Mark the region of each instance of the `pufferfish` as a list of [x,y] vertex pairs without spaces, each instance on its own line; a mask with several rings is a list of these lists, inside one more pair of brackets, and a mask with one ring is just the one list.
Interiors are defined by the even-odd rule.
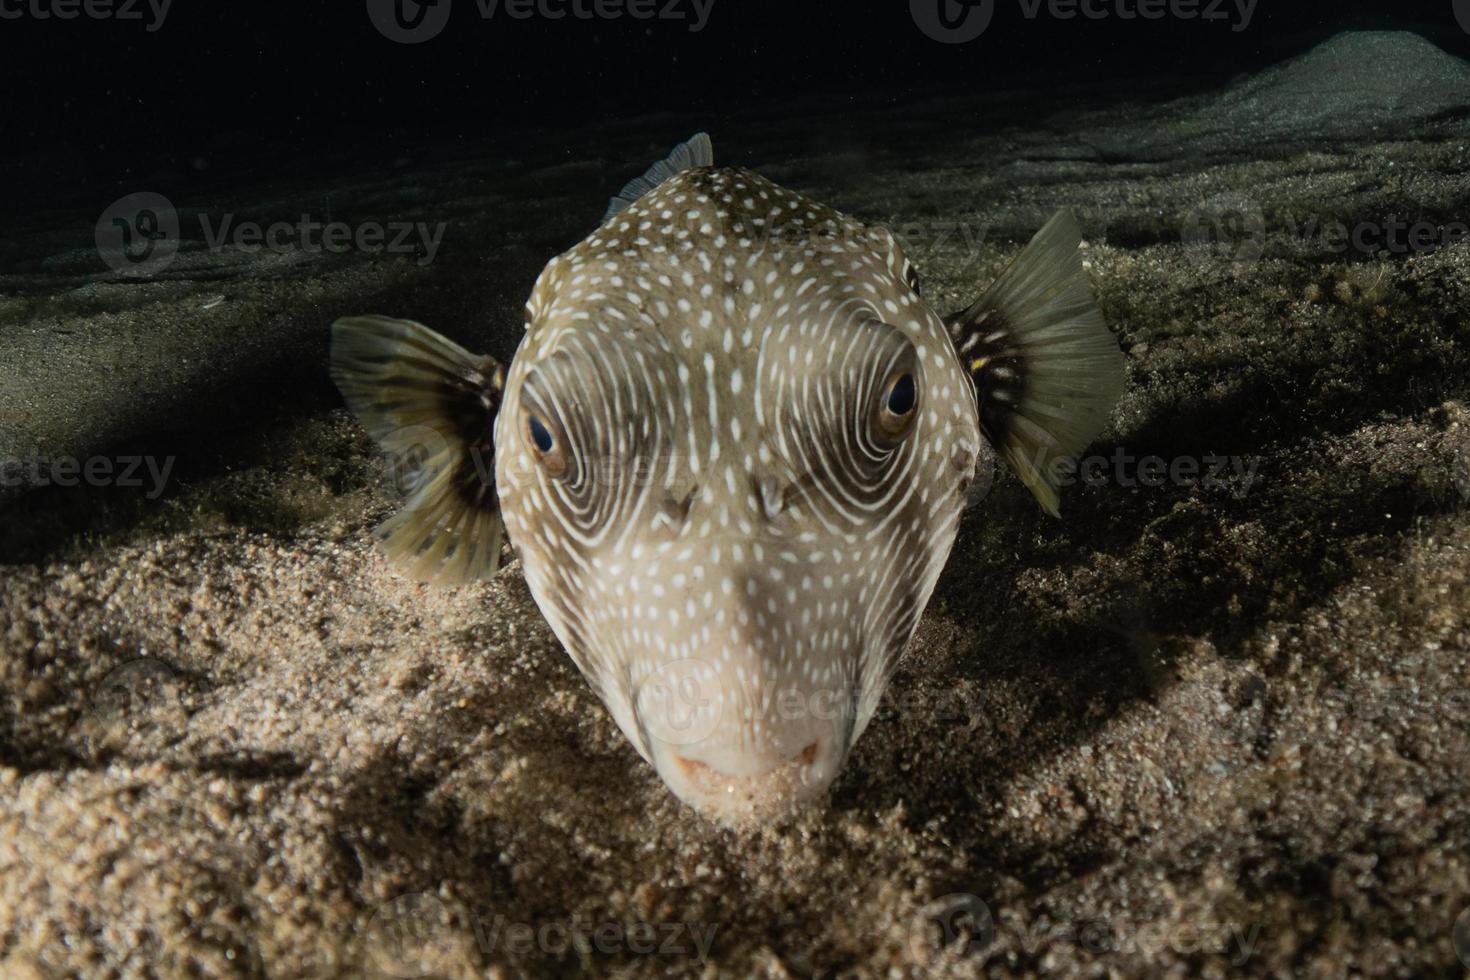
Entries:
[[507,535],[534,600],[616,724],[677,797],[706,816],[733,825],[769,820],[824,794],[869,722],[947,561],[976,474],[1002,456],[1046,511],[1057,516],[1064,464],[1102,430],[1123,388],[1123,357],[1089,290],[1075,219],[1060,211],[972,306],[943,318],[925,301],[916,271],[895,236],[783,188],[746,169],[715,166],[709,137],[700,133],[623,190],[591,236],[546,264],[526,305],[524,337],[507,369],[414,322],[378,317],[341,319],[333,328],[331,372],[354,415],[390,454],[418,454],[417,476],[404,507],[376,531],[383,550],[420,581],[455,587],[493,574]]

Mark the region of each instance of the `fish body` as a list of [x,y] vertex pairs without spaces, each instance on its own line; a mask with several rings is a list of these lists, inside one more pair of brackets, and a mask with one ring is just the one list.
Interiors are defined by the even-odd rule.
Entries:
[[[975,470],[999,449],[1049,511],[1057,508],[1052,464],[1081,448],[1101,426],[1122,384],[1121,357],[1087,290],[1071,219],[1059,216],[981,301],[946,321],[921,296],[916,273],[897,239],[740,168],[716,167],[701,135],[624,190],[597,231],[544,269],[526,307],[526,333],[507,371],[416,324],[371,317],[339,322],[334,335],[334,373],[351,407],[391,452],[427,441],[429,463],[409,505],[379,531],[388,551],[425,579],[452,584],[485,576],[496,565],[501,520],[540,610],[631,743],[679,797],[705,814],[732,823],[761,819],[818,796],[829,786],[870,719],[948,558]],[[466,459],[494,452],[494,499]]]

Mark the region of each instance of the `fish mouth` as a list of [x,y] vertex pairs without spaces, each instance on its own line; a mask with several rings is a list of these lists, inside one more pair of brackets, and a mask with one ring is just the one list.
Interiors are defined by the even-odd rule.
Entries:
[[840,767],[840,757],[832,752],[833,739],[825,734],[813,740],[787,759],[770,754],[729,759],[693,757],[667,747],[655,751],[655,766],[665,783],[681,800],[704,815],[730,826],[740,827],[786,815],[825,792]]

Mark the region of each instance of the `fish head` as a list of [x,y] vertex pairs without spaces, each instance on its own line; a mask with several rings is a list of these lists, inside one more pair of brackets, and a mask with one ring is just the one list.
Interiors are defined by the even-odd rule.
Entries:
[[892,234],[856,224],[744,171],[701,170],[667,183],[547,267],[528,307],[528,332],[510,370],[496,429],[496,480],[504,522],[538,606],[625,734],[682,801],[727,824],[765,819],[825,792],[876,708],[895,663],[909,641],[950,550],[981,447],[974,391],[941,321],[918,294],[907,259]]

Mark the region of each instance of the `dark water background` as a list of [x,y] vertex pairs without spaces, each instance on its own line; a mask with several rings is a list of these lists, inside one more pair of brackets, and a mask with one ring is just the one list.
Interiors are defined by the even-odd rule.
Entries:
[[[159,25],[143,0],[137,0],[137,19],[35,17],[34,10],[82,0],[2,0],[0,50],[5,96],[0,125],[4,182],[0,203],[28,211],[69,202],[92,208],[152,178],[182,192],[195,182],[227,187],[234,176],[313,171],[344,154],[386,161],[429,145],[463,143],[514,150],[539,135],[596,156],[597,125],[608,118],[692,114],[714,128],[723,114],[778,114],[804,98],[860,108],[934,92],[1018,90],[1031,105],[1132,99],[1134,83],[1147,82],[1149,97],[1218,87],[1231,77],[1298,54],[1340,31],[1363,29],[1413,29],[1453,54],[1470,58],[1470,33],[1458,26],[1454,0],[1259,0],[1242,31],[1236,0],[1221,2],[1222,22],[1191,21],[1167,12],[1155,20],[1119,17],[1139,0],[1093,0],[1109,17],[1026,17],[1022,0],[996,0],[990,28],[970,44],[939,43],[920,29],[909,0],[827,3],[796,0],[712,0],[703,29],[693,30],[694,0],[674,0],[675,19],[509,17],[480,18],[475,0],[453,0],[445,27],[423,44],[394,43],[375,27],[368,11],[374,0],[216,2],[175,0]],[[552,10],[571,9],[572,0],[549,0]],[[1470,25],[1470,0],[1459,16]]]

